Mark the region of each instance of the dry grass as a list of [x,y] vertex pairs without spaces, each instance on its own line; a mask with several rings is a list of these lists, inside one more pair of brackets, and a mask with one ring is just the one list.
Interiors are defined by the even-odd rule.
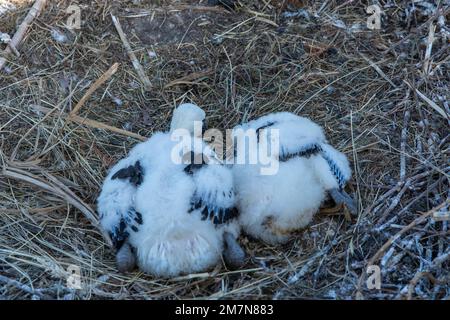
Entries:
[[[114,298],[149,299],[210,298],[290,299],[294,298],[445,299],[450,298],[449,203],[449,28],[439,23],[439,16],[449,17],[449,8],[444,6],[445,1],[435,1],[438,9],[428,13],[418,4],[415,11],[407,10],[409,1],[397,1],[385,7],[381,30],[366,29],[366,4],[360,1],[289,1],[283,6],[277,1],[241,1],[237,11],[229,13],[220,9],[189,9],[201,1],[161,1],[157,6],[146,0],[134,5],[132,1],[49,1],[41,16],[32,25],[17,57],[12,57],[0,75],[0,162],[3,168],[0,180],[0,298],[11,299],[49,298],[66,299]],[[242,236],[241,241],[251,257],[243,270],[227,271],[223,266],[208,273],[168,280],[159,279],[139,273],[120,274],[115,270],[113,254],[96,227],[95,199],[107,170],[139,140],[100,126],[106,125],[145,136],[167,128],[173,108],[182,101],[193,101],[206,109],[209,127],[225,128],[272,111],[292,111],[311,118],[323,125],[331,142],[349,156],[355,173],[349,188],[360,201],[359,216],[351,222],[340,210],[333,215],[321,213],[310,226],[286,245],[271,247]],[[136,56],[152,84],[151,91],[144,90],[111,20],[111,13],[118,17]],[[67,115],[98,78],[116,62],[121,64],[116,73],[95,91],[77,114],[93,122],[72,121]],[[12,35],[32,4],[26,1],[9,1],[17,4],[17,9],[0,17],[1,31]],[[83,23],[81,30],[70,32],[64,26],[67,16],[65,10],[69,4],[81,4]],[[382,272],[381,290],[369,290],[364,282],[367,263],[379,264]],[[83,290],[66,288],[67,268],[71,263],[81,267]],[[435,39],[429,57],[426,52],[430,23],[436,26]],[[58,42],[50,35],[53,29],[67,36],[66,42]],[[304,9],[298,17],[286,17],[283,13],[297,10],[296,4]]]

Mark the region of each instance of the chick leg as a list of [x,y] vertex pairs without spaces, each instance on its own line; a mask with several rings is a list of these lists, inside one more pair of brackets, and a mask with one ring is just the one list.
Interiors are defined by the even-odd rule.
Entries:
[[357,215],[357,206],[355,202],[344,190],[340,190],[336,188],[329,191],[330,195],[337,205],[338,204],[342,204],[346,206],[352,215]]
[[229,267],[234,268],[239,268],[244,264],[246,255],[244,251],[239,244],[235,238],[232,234],[228,232],[224,232],[224,250],[223,255],[225,262]]
[[116,255],[116,263],[119,271],[123,273],[129,272],[132,271],[135,266],[136,262],[135,260],[135,256],[130,245],[128,243],[124,243],[117,252]]

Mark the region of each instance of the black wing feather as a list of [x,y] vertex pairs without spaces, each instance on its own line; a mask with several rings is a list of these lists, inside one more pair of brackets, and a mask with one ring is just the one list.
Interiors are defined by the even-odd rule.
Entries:
[[224,224],[232,220],[238,218],[239,212],[236,207],[224,208],[214,208],[213,206],[209,206],[200,199],[195,200],[191,201],[191,208],[189,212],[202,208],[201,212],[202,220],[210,220],[216,225]]
[[277,123],[275,122],[268,122],[268,123],[262,126],[257,128],[256,130],[257,142],[259,142],[260,138],[260,131],[272,126]]
[[293,158],[300,157],[304,157],[308,158],[314,155],[316,155],[322,152],[322,148],[319,143],[311,143],[309,144],[303,145],[295,151],[293,152],[286,152],[284,149],[280,154],[279,161],[284,162],[285,162]]
[[137,232],[139,231],[138,225],[143,225],[143,219],[142,214],[136,211],[132,207],[124,214],[122,214],[118,224],[111,230],[110,229],[109,234],[112,240],[114,248],[118,250],[123,246],[130,234],[130,231]]
[[304,157],[308,158],[314,155],[320,154],[323,158],[328,163],[330,170],[336,179],[339,185],[339,189],[343,189],[346,183],[346,180],[341,170],[337,164],[323,149],[319,143],[309,143],[311,144],[302,145],[297,151],[293,152],[288,152],[282,151],[278,161],[285,162],[293,158],[300,157]]
[[[238,217],[238,210],[233,207],[228,207],[228,208],[214,204],[204,200],[201,196],[194,192],[194,194],[191,199],[190,208],[187,213],[191,213],[196,210],[200,210],[202,220],[209,220],[213,222],[213,224],[218,225],[226,223]],[[194,170],[200,170],[208,166],[207,162],[200,165],[194,165],[190,164],[183,170],[192,176]],[[232,198],[234,195],[234,191],[230,190],[229,192],[223,192],[220,194],[224,197]],[[210,199],[215,197],[206,197],[206,199]],[[215,191],[216,195],[217,197],[217,191]]]
[[129,181],[130,182],[136,186],[138,186],[142,183],[143,179],[143,171],[139,161],[138,161],[133,165],[131,165],[126,168],[121,169],[116,172],[111,178],[112,180],[117,179],[128,179]]
[[115,248],[118,250],[120,249],[128,237],[129,235],[128,231],[126,231],[127,225],[123,216],[120,220],[119,224],[114,227],[113,230],[109,231],[109,234]]

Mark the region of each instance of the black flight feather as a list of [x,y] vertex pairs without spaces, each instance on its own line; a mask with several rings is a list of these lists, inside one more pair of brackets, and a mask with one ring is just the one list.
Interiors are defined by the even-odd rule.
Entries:
[[112,179],[128,179],[133,185],[138,186],[142,183],[143,179],[143,171],[139,161],[138,161],[133,165],[131,165],[126,168],[121,169],[116,172],[111,178]]

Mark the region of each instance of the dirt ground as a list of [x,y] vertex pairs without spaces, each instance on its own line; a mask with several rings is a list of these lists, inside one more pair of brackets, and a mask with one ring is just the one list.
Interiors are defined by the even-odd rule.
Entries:
[[[9,55],[0,75],[0,269],[0,299],[171,299],[198,298],[221,299],[450,299],[449,163],[450,1],[376,1],[381,9],[380,29],[368,29],[367,20],[371,17],[365,1],[238,0],[234,9],[208,5],[207,0],[177,1],[88,1],[50,0],[32,24],[18,49],[20,56]],[[115,269],[114,255],[96,226],[95,201],[107,170],[143,137],[167,129],[173,108],[183,102],[194,102],[206,110],[209,127],[228,129],[241,122],[275,111],[290,111],[310,118],[322,125],[331,143],[347,155],[354,173],[347,190],[359,201],[358,217],[352,218],[341,208],[322,210],[307,229],[299,231],[287,245],[269,246],[242,235],[240,239],[249,257],[241,270],[227,270],[223,265],[207,272],[170,279],[160,279],[137,272],[122,274]],[[0,0],[0,32],[12,37],[35,1]],[[133,51],[151,83],[146,89],[133,66],[111,18],[111,13],[118,18]],[[67,116],[100,76],[115,63],[119,63],[117,71],[88,98],[74,119]],[[68,29],[69,5],[79,6],[81,15],[81,29]],[[367,282],[369,265],[381,268],[380,289],[370,287]],[[67,286],[73,269],[80,271],[81,287]],[[0,42],[0,51],[8,45]]]

